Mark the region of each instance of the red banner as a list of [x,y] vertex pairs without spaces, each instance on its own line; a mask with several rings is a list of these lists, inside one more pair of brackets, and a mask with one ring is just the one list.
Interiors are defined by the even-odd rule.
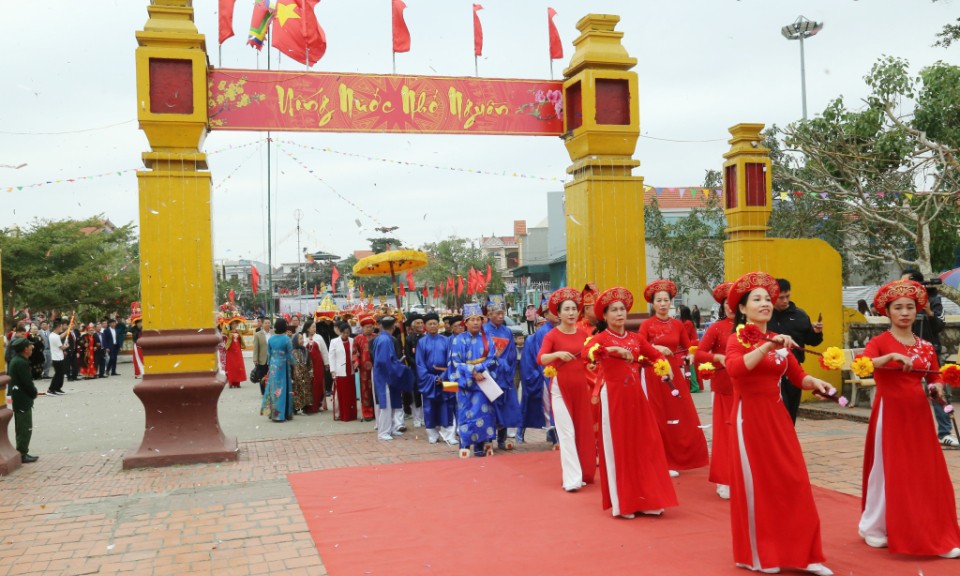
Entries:
[[208,80],[208,99],[210,128],[216,130],[425,133],[525,135],[559,136],[562,132],[562,82],[556,81],[322,73],[218,69],[211,71]]

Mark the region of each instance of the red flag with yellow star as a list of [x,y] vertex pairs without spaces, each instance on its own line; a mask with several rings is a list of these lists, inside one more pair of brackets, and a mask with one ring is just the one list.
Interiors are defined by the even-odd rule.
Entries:
[[[300,63],[312,66],[324,55],[326,48],[326,40],[325,35],[316,18],[315,9],[320,0],[278,0],[277,4],[276,15],[273,22],[273,33],[272,46],[285,55]],[[307,60],[309,55],[309,64]]]

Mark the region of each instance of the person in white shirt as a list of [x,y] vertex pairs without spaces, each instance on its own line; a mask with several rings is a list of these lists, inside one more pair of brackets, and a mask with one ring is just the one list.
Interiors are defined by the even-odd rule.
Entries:
[[49,388],[47,393],[54,396],[65,394],[63,390],[64,369],[65,365],[64,358],[64,350],[68,347],[68,343],[62,341],[60,335],[64,332],[65,328],[59,321],[55,321],[53,331],[49,335],[49,346],[51,362],[54,372]]
[[355,379],[354,375],[357,371],[353,358],[353,339],[349,325],[345,321],[339,325],[339,337],[330,341],[329,358],[332,376],[335,378],[333,404],[334,419],[346,422],[357,419],[357,400]]

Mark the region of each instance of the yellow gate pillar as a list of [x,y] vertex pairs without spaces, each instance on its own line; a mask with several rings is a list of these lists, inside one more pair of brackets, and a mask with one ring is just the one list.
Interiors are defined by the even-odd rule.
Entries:
[[638,78],[636,73],[628,71],[638,62],[629,56],[621,43],[623,33],[614,31],[620,16],[589,14],[576,23],[581,34],[574,42],[576,49],[568,68],[564,70],[564,142],[573,163],[566,171],[573,178],[565,184],[565,218],[568,285],[579,287],[593,280],[602,290],[615,286],[627,287],[636,295],[641,294],[646,284],[645,241],[643,210],[643,179],[630,173],[641,163],[632,158],[639,134]]
[[138,343],[144,352],[145,376],[133,389],[144,405],[146,422],[143,442],[124,456],[124,468],[233,460],[237,460],[237,438],[225,436],[219,426],[217,404],[224,383],[217,378],[216,348],[220,339],[214,328],[215,304],[215,280],[212,255],[211,206],[211,178],[201,146],[207,131],[207,64],[204,38],[194,26],[192,0],[152,0],[144,29],[136,33],[137,110],[139,122],[153,150],[142,155],[147,171],[138,172],[140,220],[140,270],[144,333]]
[[[729,129],[732,136],[730,151],[724,154],[723,193],[724,211],[729,226],[725,230],[729,239],[724,243],[725,279],[732,282],[747,272],[763,271],[775,277],[789,280],[791,284],[791,300],[807,312],[813,323],[822,312],[824,327],[824,342],[818,349],[842,345],[843,329],[842,294],[842,265],[840,256],[827,242],[817,239],[788,239],[768,238],[766,234],[769,217],[772,211],[772,168],[768,149],[762,147],[764,124],[739,124]],[[840,389],[840,372],[823,370],[814,355],[807,355],[803,368],[810,374],[829,382]],[[804,399],[812,398],[812,393],[804,392]]]
[[[12,379],[6,373],[6,366],[4,358],[4,348],[3,337],[0,335],[0,475],[8,475],[21,466],[21,454],[10,444],[8,433],[10,421],[13,417],[13,412],[6,407],[6,388]],[[0,330],[2,330],[3,307],[2,286],[0,286]]]

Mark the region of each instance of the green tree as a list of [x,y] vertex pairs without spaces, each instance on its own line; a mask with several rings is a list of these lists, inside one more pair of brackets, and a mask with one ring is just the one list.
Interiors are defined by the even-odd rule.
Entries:
[[[936,35],[939,39],[933,46],[947,48],[951,46],[953,42],[960,42],[960,17],[956,20],[958,24],[945,24],[941,32]],[[937,2],[941,0],[931,0]]]
[[[909,75],[907,61],[887,56],[876,63],[865,79],[872,91],[864,106],[854,110],[847,108],[842,97],[831,102],[822,114],[811,120],[792,124],[784,130],[787,151],[774,174],[784,185],[822,203],[821,212],[836,216],[840,240],[846,252],[862,265],[879,264],[892,260],[901,268],[913,267],[930,276],[934,270],[934,243],[947,244],[937,248],[940,260],[957,245],[958,209],[955,198],[960,189],[960,67],[939,62],[920,71],[916,77]],[[960,296],[955,290],[944,289],[943,294],[952,300]],[[939,228],[953,231],[938,238],[933,233]]]
[[139,255],[133,223],[119,227],[112,231],[89,231],[102,228],[104,216],[98,215],[82,221],[70,220],[36,220],[24,229],[0,229],[0,250],[2,254],[2,286],[5,293],[5,321],[11,322],[10,310],[28,307],[34,312],[56,310],[67,313],[76,313],[78,320],[89,321],[99,319],[112,312],[127,313],[131,302],[139,300]]
[[[724,230],[726,222],[718,196],[707,193],[703,206],[691,209],[688,215],[671,222],[665,220],[655,196],[644,209],[645,229],[648,242],[657,249],[658,255],[654,259],[654,269],[659,277],[673,280],[681,291],[688,292],[692,289],[710,291],[724,279]],[[719,171],[707,170],[703,186],[715,188],[721,185]]]
[[478,296],[468,296],[466,288],[468,275],[471,267],[478,272],[485,275],[489,264],[491,271],[491,280],[486,289],[487,294],[503,294],[505,286],[494,256],[486,254],[474,241],[455,236],[451,236],[438,242],[424,244],[419,249],[429,255],[430,262],[428,266],[416,272],[414,277],[417,284],[422,286],[424,282],[429,286],[431,295],[434,286],[447,281],[452,276],[458,286],[457,276],[462,276],[465,288],[462,295],[447,294],[444,299],[444,304],[449,308],[460,308],[466,301],[478,300]]

